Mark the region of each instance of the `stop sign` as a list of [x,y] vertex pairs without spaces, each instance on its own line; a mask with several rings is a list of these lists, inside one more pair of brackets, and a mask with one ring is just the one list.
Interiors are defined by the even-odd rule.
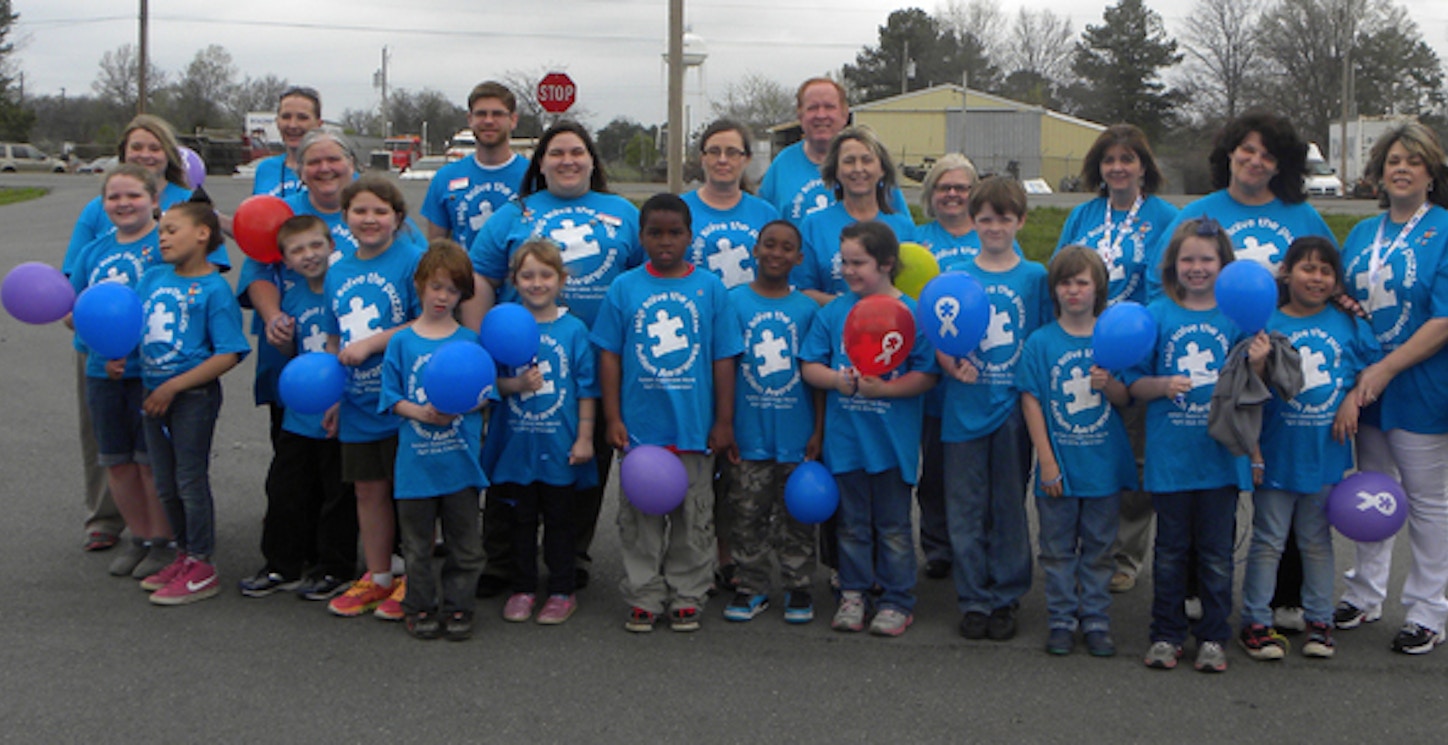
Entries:
[[538,84],[536,93],[538,102],[544,111],[551,113],[562,113],[568,110],[575,102],[576,88],[571,78],[565,73],[553,72],[544,76]]

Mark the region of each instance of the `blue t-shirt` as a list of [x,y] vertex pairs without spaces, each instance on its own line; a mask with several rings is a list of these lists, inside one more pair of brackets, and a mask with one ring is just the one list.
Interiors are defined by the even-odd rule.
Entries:
[[[1385,215],[1368,218],[1355,226],[1346,240],[1343,258],[1348,290],[1370,315],[1370,324],[1385,355],[1406,342],[1427,320],[1448,316],[1448,211],[1434,204],[1405,239],[1406,247],[1390,251],[1387,244],[1379,249],[1382,267],[1372,282],[1372,245]],[[1386,430],[1401,429],[1420,434],[1448,434],[1448,347],[1443,347],[1427,359],[1399,373],[1382,393],[1378,402],[1362,412],[1364,421]],[[1391,223],[1383,228],[1383,242],[1391,245],[1405,226]]]
[[[913,485],[917,480],[923,410],[923,396],[904,398],[871,398],[843,395],[832,387],[826,394],[825,430],[823,460],[832,473],[838,475],[860,470],[874,475],[898,468],[903,481]],[[835,371],[853,367],[844,348],[843,330],[849,312],[861,298],[855,293],[846,291],[818,311],[800,351],[800,361],[818,363]],[[934,348],[918,327],[912,347],[905,362],[881,378],[891,380],[915,371],[933,375],[939,374]],[[903,294],[899,299],[914,313],[915,302]]]
[[[448,425],[440,426],[394,415],[392,408],[402,400],[425,406],[427,398],[422,382],[426,365],[438,348],[451,341],[477,342],[476,334],[461,326],[446,338],[436,339],[423,338],[411,328],[402,329],[390,339],[382,363],[381,387],[376,414],[398,419],[398,442],[394,473],[393,493],[394,499],[423,499],[449,495],[469,487],[483,489],[489,484],[479,461],[482,436],[482,412],[474,411],[452,417]],[[496,391],[490,388],[488,398],[496,401]]]
[[[306,281],[291,284],[284,291],[281,298],[281,311],[295,321],[293,338],[297,355],[326,351],[327,334],[324,317],[327,311],[327,296],[323,293],[313,292]],[[323,439],[328,436],[322,424],[323,414],[302,414],[289,407],[284,410],[282,428],[291,433],[315,439]],[[283,368],[288,358],[263,339],[258,342],[261,347],[270,347]]]
[[[1162,256],[1171,234],[1167,229],[1177,217],[1179,209],[1155,195],[1144,195],[1139,209],[1128,226],[1127,219],[1131,211],[1111,209],[1109,199],[1103,196],[1081,204],[1072,210],[1063,228],[1055,252],[1068,245],[1081,245],[1094,249],[1106,265],[1108,274],[1108,306],[1124,300],[1145,303],[1147,266],[1149,258]],[[1105,220],[1110,209],[1110,226]]]
[[[644,263],[646,258],[639,242],[638,209],[626,199],[613,194],[589,192],[578,198],[560,198],[546,191],[541,191],[502,206],[479,232],[470,248],[474,271],[493,282],[507,283],[511,256],[524,241],[538,236],[559,242],[569,276],[560,297],[569,311],[591,326],[611,284],[626,271]],[[499,301],[513,300],[517,295],[509,283],[498,296]]]
[[[980,237],[973,228],[960,236],[953,235],[936,221],[915,227],[915,241],[929,250],[939,264],[941,272],[954,271],[962,271],[964,264],[973,262],[981,249]],[[1016,254],[1024,259],[1025,255],[1018,241],[1013,241],[1013,247]]]
[[691,212],[693,241],[687,259],[697,267],[705,268],[720,277],[728,289],[754,281],[756,265],[752,252],[760,230],[766,224],[779,218],[778,211],[766,201],[747,193],[742,194],[739,203],[727,210],[717,210],[707,205],[695,191],[682,195]]
[[[835,202],[833,192],[826,188],[820,176],[820,167],[809,160],[804,150],[804,142],[800,141],[784,149],[770,164],[760,185],[758,196],[775,207],[783,218],[799,226],[808,215],[827,207]],[[898,212],[909,216],[910,212],[902,191],[897,187],[891,195],[891,205]]]
[[496,166],[482,166],[474,154],[440,167],[433,177],[419,211],[430,223],[448,231],[454,241],[465,248],[470,247],[476,235],[492,215],[503,205],[516,198],[529,164],[529,160],[515,154],[504,164]]
[[1245,336],[1219,308],[1201,311],[1187,310],[1170,299],[1162,298],[1146,306],[1159,329],[1153,352],[1144,361],[1121,374],[1127,386],[1146,376],[1190,376],[1193,388],[1178,401],[1167,396],[1149,401],[1146,417],[1145,488],[1154,494],[1221,487],[1240,484],[1239,460],[1207,433],[1211,398],[1219,374],[1232,347]]
[[[72,275],[74,262],[84,248],[101,236],[114,232],[115,228],[105,211],[102,196],[95,196],[84,208],[74,228],[62,266],[62,272]],[[162,212],[178,203],[188,201],[192,195],[193,191],[166,181],[160,195],[159,203]],[[208,261],[224,272],[232,268],[224,242],[207,257]]]
[[1303,389],[1289,401],[1275,395],[1265,408],[1260,443],[1266,467],[1262,487],[1311,494],[1340,481],[1353,462],[1351,441],[1342,444],[1332,438],[1331,428],[1339,406],[1353,386],[1358,372],[1381,357],[1379,347],[1365,321],[1351,317],[1335,307],[1326,307],[1310,317],[1296,318],[1275,310],[1266,329],[1284,334],[1302,357]]
[[984,437],[995,431],[1012,415],[1020,399],[1016,384],[1016,373],[1026,340],[1034,331],[1052,320],[1053,314],[1046,269],[1036,262],[1021,259],[1014,268],[1003,272],[983,271],[975,261],[960,267],[979,281],[991,304],[989,325],[979,347],[966,358],[980,373],[975,383],[963,383],[948,375],[943,375],[944,399],[942,416],[942,442],[963,442]]
[[286,158],[285,154],[279,154],[265,159],[258,163],[255,170],[252,195],[267,195],[282,198],[304,193],[306,188],[297,172],[286,166],[285,162]]
[[[123,244],[118,241],[116,232],[112,231],[98,238],[82,250],[70,278],[72,287],[78,294],[91,286],[105,282],[121,283],[134,289],[148,269],[161,263],[158,241],[159,231],[155,226],[136,241]],[[87,352],[86,375],[92,378],[107,378],[106,359],[87,349],[77,333],[74,338],[75,349]],[[140,376],[139,354],[134,350],[126,359],[124,378],[135,378]]]
[[[324,287],[328,305],[322,321],[328,335],[341,337],[339,351],[353,343],[406,323],[420,315],[420,304],[413,278],[421,253],[414,244],[395,243],[380,255],[367,259],[354,254],[335,263],[328,271]],[[381,389],[383,353],[376,353],[356,367],[348,368],[348,380],[340,410],[339,439],[345,443],[371,442],[387,438],[397,432],[398,422],[394,415],[379,413],[378,399]]]
[[744,350],[736,367],[734,436],[742,459],[796,463],[803,460],[805,449],[814,429],[813,390],[803,381],[797,361],[803,341],[820,306],[814,301],[796,290],[781,298],[764,297],[747,284],[730,289],[729,299],[744,335]]
[[[791,284],[802,290],[814,290],[841,295],[849,290],[841,275],[840,246],[840,234],[843,229],[857,222],[846,210],[843,204],[836,203],[808,217],[800,227],[803,239],[803,261],[791,271]],[[901,243],[914,240],[916,227],[908,213],[889,213],[879,212],[875,220],[889,225]]]
[[155,389],[168,380],[194,368],[216,355],[234,353],[243,358],[252,350],[242,328],[241,313],[230,286],[217,271],[196,277],[180,277],[170,264],[162,264],[150,268],[143,274],[136,291],[143,301],[144,333],[140,347],[143,385],[148,389]]
[[739,355],[743,347],[742,335],[722,282],[715,275],[694,268],[682,278],[657,277],[647,265],[626,273],[609,287],[589,339],[597,346],[621,357],[621,414],[632,444],[674,446],[683,451],[705,451],[715,415],[713,362]]
[[[335,248],[345,256],[355,253],[358,247],[357,242],[346,222],[345,210],[327,213],[320,210],[313,204],[308,194],[304,192],[283,199],[296,215],[312,215],[322,219],[333,236]],[[394,238],[395,243],[412,245],[420,251],[425,251],[428,243],[425,235],[411,218],[407,217]],[[289,271],[282,267],[280,271]]]
[[1334,235],[1316,210],[1306,202],[1289,205],[1276,198],[1264,205],[1250,206],[1239,203],[1223,188],[1184,206],[1166,229],[1166,238],[1159,243],[1155,252],[1148,260],[1147,299],[1153,301],[1162,296],[1160,265],[1172,235],[1182,222],[1204,216],[1217,220],[1230,238],[1238,259],[1250,259],[1264,266],[1276,276],[1279,265],[1292,241],[1304,236],[1321,236],[1337,245]]
[[596,355],[588,338],[589,330],[580,319],[560,309],[559,318],[539,325],[540,343],[535,363],[543,374],[544,384],[540,390],[509,395],[494,410],[488,437],[485,443],[483,461],[493,483],[531,484],[537,482],[558,486],[590,487],[597,484],[597,469],[592,461],[574,466],[569,465],[569,455],[579,430],[579,402],[584,399],[597,399],[599,395],[596,373]]
[[[1103,393],[1091,387],[1092,340],[1090,336],[1077,337],[1066,332],[1056,321],[1034,332],[1027,340],[1016,374],[1016,383],[1021,392],[1030,394],[1039,401],[1052,449],[1061,468],[1064,496],[1081,498],[1106,497],[1137,486],[1135,461],[1120,414]],[[1038,497],[1047,497],[1037,477],[1035,492]]]

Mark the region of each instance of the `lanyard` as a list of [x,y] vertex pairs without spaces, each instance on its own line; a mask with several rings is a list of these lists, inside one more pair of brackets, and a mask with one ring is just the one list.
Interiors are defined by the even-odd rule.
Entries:
[[1389,219],[1389,213],[1384,213],[1378,227],[1376,235],[1371,247],[1371,251],[1368,277],[1370,288],[1376,288],[1382,270],[1394,252],[1406,246],[1408,238],[1421,220],[1429,211],[1431,203],[1424,202],[1383,251],[1385,229]]
[[1108,267],[1116,257],[1121,256],[1120,245],[1122,238],[1130,233],[1132,226],[1143,203],[1144,199],[1142,195],[1138,195],[1133,205],[1124,219],[1118,232],[1113,236],[1112,207],[1108,196],[1107,200],[1104,221],[1104,231],[1100,247],[1105,250]]

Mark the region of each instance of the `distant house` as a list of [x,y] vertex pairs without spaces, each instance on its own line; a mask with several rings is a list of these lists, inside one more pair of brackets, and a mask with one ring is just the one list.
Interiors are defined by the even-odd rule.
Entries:
[[[1078,175],[1086,152],[1105,126],[1040,107],[952,84],[944,84],[851,106],[854,124],[867,125],[879,135],[902,172],[918,173],[946,152],[964,152],[982,173],[1010,174],[1022,179],[1042,178],[1055,189],[1064,178]],[[775,153],[801,137],[797,121],[772,127]]]

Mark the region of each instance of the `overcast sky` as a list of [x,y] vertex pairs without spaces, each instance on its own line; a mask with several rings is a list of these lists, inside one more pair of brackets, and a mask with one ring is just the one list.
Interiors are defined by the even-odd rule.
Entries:
[[[578,85],[580,102],[594,114],[589,124],[598,128],[618,114],[648,123],[665,120],[663,55],[667,22],[667,0],[307,0],[251,0],[242,3],[170,0],[150,0],[152,58],[161,69],[175,75],[206,44],[221,44],[232,54],[242,75],[274,74],[321,90],[327,119],[339,118],[344,109],[376,107],[379,96],[372,83],[385,45],[390,50],[389,84],[408,89],[436,88],[462,102],[473,84],[509,70],[565,69]],[[861,47],[874,43],[891,10],[912,5],[901,0],[686,0],[686,22],[703,38],[708,57],[700,70],[689,70],[686,86],[695,124],[710,116],[702,92],[720,94],[726,84],[750,72],[761,72],[789,86],[852,61]],[[102,53],[137,39],[139,0],[12,0],[21,17],[13,35],[28,94],[89,93]],[[1022,6],[1068,15],[1076,33],[1087,23],[1100,23],[1106,0],[1000,0],[1005,13]],[[1424,38],[1448,60],[1448,3],[1443,0],[1396,0],[1413,11]],[[1192,0],[1147,0],[1175,33]],[[933,12],[945,0],[925,0],[914,4]]]

